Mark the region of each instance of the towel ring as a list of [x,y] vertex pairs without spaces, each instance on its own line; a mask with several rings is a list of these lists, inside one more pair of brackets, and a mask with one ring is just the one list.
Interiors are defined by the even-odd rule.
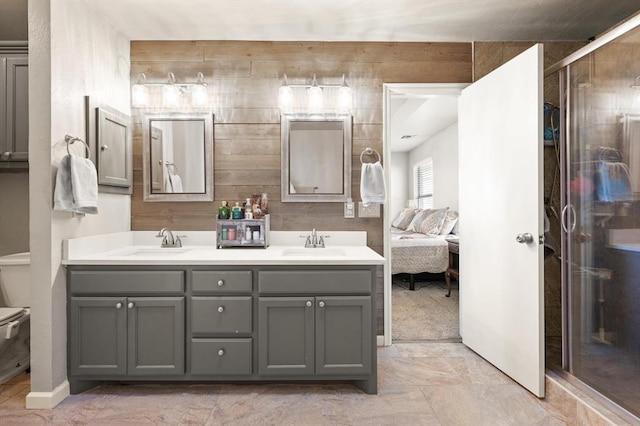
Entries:
[[180,174],[179,170],[175,164],[167,161],[165,164],[168,173],[171,174],[172,170],[174,175],[179,174]]
[[79,138],[74,136],[68,135],[65,136],[65,141],[67,144],[66,148],[67,150],[68,155],[72,155],[71,154],[69,150],[69,145],[72,144],[77,141],[81,142],[84,146],[86,150],[86,158],[90,158],[90,150],[86,142]]
[[379,153],[375,150],[369,147],[367,147],[360,155],[360,160],[362,164],[364,164],[363,159],[363,157],[365,154],[371,156],[374,154],[377,156],[377,161],[380,162],[380,157]]

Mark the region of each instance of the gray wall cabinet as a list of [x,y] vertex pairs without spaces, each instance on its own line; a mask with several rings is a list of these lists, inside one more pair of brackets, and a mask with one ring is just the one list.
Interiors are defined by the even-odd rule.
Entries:
[[375,266],[228,266],[78,266],[68,266],[69,381],[72,393],[78,393],[105,380],[133,381],[138,380],[207,382],[224,381],[350,381],[368,393],[377,393],[376,343],[374,310],[375,302]]
[[29,125],[28,100],[28,57],[25,46],[0,46],[0,168],[28,168],[28,129]]

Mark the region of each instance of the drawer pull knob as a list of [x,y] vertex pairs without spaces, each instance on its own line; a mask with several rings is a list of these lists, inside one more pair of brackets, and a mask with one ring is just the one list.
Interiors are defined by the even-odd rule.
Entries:
[[312,306],[312,302],[311,301],[307,301],[306,304],[307,307],[311,307]]
[[224,285],[224,281],[222,280],[218,280],[217,285],[220,287]]
[[224,349],[220,349],[218,352],[219,357],[220,356],[223,356],[225,353]]
[[320,301],[318,305],[320,306],[318,307],[322,307],[321,308],[325,306],[325,303],[322,301]]
[[129,302],[127,306],[128,306],[129,310],[130,309],[134,307],[134,303],[133,302]]
[[221,306],[218,308],[218,312],[220,313],[224,312],[224,308],[225,307]]
[[115,305],[116,309],[120,309],[122,307],[122,303],[119,302]]

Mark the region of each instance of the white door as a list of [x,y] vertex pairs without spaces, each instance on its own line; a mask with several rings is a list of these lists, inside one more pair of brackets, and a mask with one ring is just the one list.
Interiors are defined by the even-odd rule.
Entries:
[[459,123],[459,149],[460,272],[460,332],[463,343],[539,397],[544,397],[544,314],[543,291],[543,246],[538,242],[543,230],[543,174],[542,107],[543,45],[536,45],[463,90],[460,98]]

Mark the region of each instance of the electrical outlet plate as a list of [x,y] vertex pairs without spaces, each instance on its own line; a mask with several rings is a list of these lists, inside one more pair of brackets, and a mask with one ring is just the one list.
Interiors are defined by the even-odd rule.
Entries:
[[355,218],[355,204],[352,202],[345,202],[344,205],[344,218]]
[[367,206],[363,206],[362,200],[358,204],[358,216],[362,218],[376,218],[380,217],[380,204],[376,204],[372,203]]

